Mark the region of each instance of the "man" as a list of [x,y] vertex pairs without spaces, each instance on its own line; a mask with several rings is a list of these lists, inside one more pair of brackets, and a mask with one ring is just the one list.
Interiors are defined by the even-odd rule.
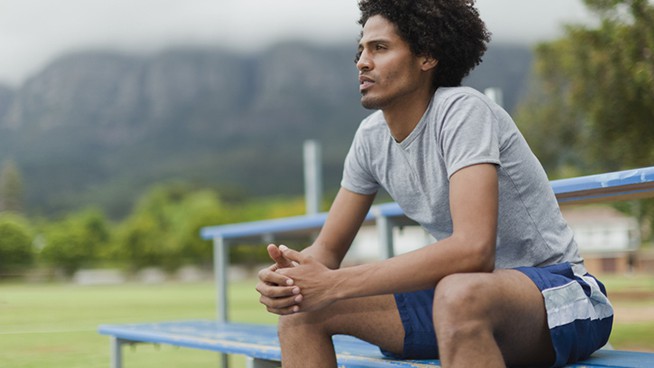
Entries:
[[[601,283],[586,273],[572,233],[562,217],[548,179],[508,114],[480,93],[460,86],[462,78],[480,61],[490,37],[471,0],[360,0],[362,30],[356,61],[363,107],[378,110],[361,123],[346,159],[342,183],[325,224],[314,244],[300,252],[271,244],[267,248],[275,264],[260,272],[257,288],[268,311],[280,315],[279,332],[284,367],[336,367],[331,335],[349,334],[378,345],[385,355],[401,358],[440,358],[443,367],[503,367],[507,365],[560,366],[586,357],[607,342],[612,323],[612,309]],[[380,262],[343,268],[339,267],[379,188],[384,188],[408,215],[434,236],[439,242]]]

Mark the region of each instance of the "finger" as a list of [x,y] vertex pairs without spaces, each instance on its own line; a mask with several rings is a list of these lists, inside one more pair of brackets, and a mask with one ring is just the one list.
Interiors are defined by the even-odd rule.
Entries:
[[[292,264],[290,260],[286,259],[280,249],[274,244],[269,244],[267,248],[269,255],[276,263],[279,268],[289,267],[293,265]],[[282,245],[279,247],[287,247],[283,245]]]
[[276,298],[276,299],[296,296],[300,294],[300,290],[299,287],[295,286],[290,287],[271,285],[264,282],[259,282],[255,288],[261,295],[270,298]]
[[299,252],[289,248],[282,244],[279,248],[285,259],[289,260],[290,261],[300,263],[300,264],[304,262],[307,258],[305,255]]
[[271,313],[276,314],[280,316],[289,315],[294,314],[299,312],[299,307],[295,306],[291,308],[281,309],[279,309],[267,308],[267,311]]
[[259,300],[261,304],[265,305],[269,309],[286,309],[291,308],[298,305],[298,303],[302,301],[303,297],[300,295],[296,295],[291,297],[281,298],[271,298],[264,295],[261,295]]
[[270,267],[260,271],[258,274],[258,277],[260,281],[273,285],[283,285],[290,286],[294,283],[292,279],[276,271],[275,273],[276,267]]
[[283,308],[276,308],[268,307],[266,308],[268,312],[276,314],[281,316],[286,315],[294,314],[299,312],[300,311],[300,307],[298,305],[294,305],[294,306]]

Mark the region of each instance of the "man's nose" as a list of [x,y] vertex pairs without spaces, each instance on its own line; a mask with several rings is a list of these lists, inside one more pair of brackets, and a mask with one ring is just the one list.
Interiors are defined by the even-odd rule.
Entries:
[[356,66],[359,71],[367,70],[371,69],[372,65],[372,62],[370,58],[369,59],[369,55],[364,49],[360,54],[357,61]]

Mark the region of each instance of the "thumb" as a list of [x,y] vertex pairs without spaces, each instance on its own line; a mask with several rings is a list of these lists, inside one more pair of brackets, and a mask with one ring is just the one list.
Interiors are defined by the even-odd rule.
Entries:
[[278,248],[275,244],[269,244],[267,248],[269,255],[275,262],[278,268],[284,268],[292,266],[292,262],[286,258],[284,256],[280,248],[284,247],[288,249],[287,247],[283,245]]
[[284,245],[281,245],[279,248],[284,258],[289,261],[294,262],[301,264],[306,260],[307,256],[295,250],[291,249]]

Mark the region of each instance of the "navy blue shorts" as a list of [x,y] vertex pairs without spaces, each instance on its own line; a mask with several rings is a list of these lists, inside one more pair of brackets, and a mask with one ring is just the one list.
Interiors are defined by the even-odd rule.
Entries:
[[[590,274],[576,275],[568,263],[539,268],[533,267],[515,268],[530,278],[542,292],[546,307],[552,342],[556,355],[556,360],[552,367],[557,367],[587,358],[595,351],[605,345],[609,338],[613,319],[613,310],[608,300],[604,286]],[[424,290],[415,292],[395,294],[395,299],[405,331],[404,351],[401,356],[382,350],[383,354],[389,357],[405,359],[438,359],[438,350],[436,337],[433,325],[432,312],[434,290]]]

